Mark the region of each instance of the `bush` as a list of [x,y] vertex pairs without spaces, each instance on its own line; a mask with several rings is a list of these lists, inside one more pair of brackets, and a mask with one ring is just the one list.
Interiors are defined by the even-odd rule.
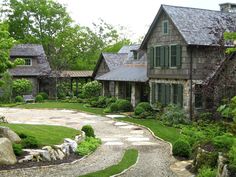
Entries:
[[181,157],[185,157],[188,158],[190,156],[191,152],[191,148],[188,142],[184,140],[180,139],[176,141],[173,145],[173,155]]
[[18,156],[22,155],[23,151],[22,149],[22,145],[20,144],[14,144],[12,145],[13,149],[15,155]]
[[35,137],[31,136],[28,136],[22,140],[21,143],[24,149],[25,148],[38,148],[39,146],[39,144]]
[[84,125],[81,130],[85,132],[86,137],[95,137],[94,130],[91,125]]
[[115,97],[109,97],[111,98],[107,98],[106,101],[106,106],[110,106],[111,104],[116,102],[117,100],[117,98]]
[[136,116],[141,114],[145,112],[145,109],[143,107],[139,107],[137,106],[134,111],[134,113]]
[[135,115],[140,115],[141,113],[146,111],[149,112],[153,111],[152,107],[151,106],[148,102],[142,102],[140,103],[136,106],[134,111]]
[[110,112],[118,112],[119,111],[117,103],[112,103],[109,108]]
[[81,142],[78,147],[76,151],[76,155],[77,154],[82,156],[87,155],[92,152],[96,150],[99,145],[101,144],[101,140],[97,138],[89,137],[88,137],[84,140],[86,141]]
[[19,95],[30,94],[28,93],[32,92],[32,82],[26,79],[16,79],[18,80],[14,80],[13,83],[13,95]]
[[47,100],[48,98],[48,94],[45,92],[41,92],[37,95],[41,95],[43,98],[43,100]]
[[236,166],[236,145],[232,146],[229,152],[228,151],[229,162],[230,164]]
[[123,99],[119,99],[114,103],[117,104],[118,110],[119,111],[123,112],[127,112],[132,111],[132,107],[131,103],[127,100]]
[[172,126],[172,125],[181,124],[188,124],[190,122],[188,118],[187,119],[186,114],[183,109],[176,105],[171,104],[169,105],[165,108],[164,112],[161,116],[161,120],[165,123],[164,124]]
[[216,177],[217,173],[216,169],[212,169],[208,167],[202,167],[199,171],[198,175],[196,176],[199,177]]
[[35,98],[35,102],[40,102],[38,103],[43,102],[44,99],[43,99],[42,95],[40,95],[38,94]]
[[223,135],[214,137],[213,139],[213,143],[215,146],[217,148],[221,150],[227,151],[230,150],[231,147],[233,146],[234,142],[235,141],[233,136],[229,134],[225,134]]
[[102,87],[101,83],[100,83],[97,81],[91,81],[93,82],[89,82],[85,84],[82,88],[82,93],[85,98],[87,98],[98,97],[101,92]]
[[24,102],[24,100],[22,96],[16,96],[15,98],[15,102]]

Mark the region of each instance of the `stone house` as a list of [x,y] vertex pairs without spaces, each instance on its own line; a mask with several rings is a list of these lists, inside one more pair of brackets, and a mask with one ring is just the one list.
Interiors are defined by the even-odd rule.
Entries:
[[129,46],[123,46],[118,53],[101,53],[100,57],[94,70],[93,77],[97,80],[101,82],[103,87],[102,96],[113,96],[119,98],[127,99],[131,101],[132,105],[135,106],[138,102],[143,101],[148,101],[148,86],[147,82],[148,80],[147,76],[146,53],[138,51],[140,45],[131,45]]
[[216,69],[225,57],[225,44],[222,40],[224,31],[236,31],[236,13],[230,13],[228,3],[224,4],[221,4],[222,11],[215,11],[202,9],[164,5],[161,6],[144,39],[139,49],[147,53],[147,74],[149,79],[150,91],[150,101],[153,105],[158,102],[164,105],[170,104],[171,103],[178,104],[190,113],[190,117],[196,112],[206,107],[208,102],[207,98],[203,96],[202,84]]
[[23,65],[18,66],[12,69],[9,69],[10,74],[13,76],[13,79],[22,79],[22,78],[30,80],[32,82],[33,86],[32,94],[35,96],[39,91],[44,91],[48,93],[49,93],[49,89],[50,81],[48,77],[51,71],[51,69],[46,56],[43,48],[42,45],[34,44],[19,44],[21,45],[16,45],[11,49],[10,54],[10,60],[15,60],[16,58],[20,58],[24,60],[25,60],[25,64]]

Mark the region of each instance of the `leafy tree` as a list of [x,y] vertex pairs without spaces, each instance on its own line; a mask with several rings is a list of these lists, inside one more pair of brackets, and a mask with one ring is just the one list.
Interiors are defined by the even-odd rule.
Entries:
[[[230,40],[234,42],[235,40],[236,42],[236,32],[225,32],[224,35],[224,39],[226,40]],[[233,48],[227,48],[226,53],[230,54],[231,53],[236,52],[236,47],[231,47]]]
[[0,89],[3,91],[3,95],[1,97],[1,101],[5,103],[7,103],[11,102],[12,94],[12,89],[13,81],[11,75],[7,72],[6,72],[2,75],[2,79],[3,83]]

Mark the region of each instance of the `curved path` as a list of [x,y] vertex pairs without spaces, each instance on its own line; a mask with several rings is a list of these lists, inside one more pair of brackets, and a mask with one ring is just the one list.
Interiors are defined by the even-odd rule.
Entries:
[[26,109],[0,108],[0,114],[5,116],[8,122],[15,123],[46,124],[57,125],[61,125],[76,128],[80,128],[87,123],[94,127],[96,135],[102,139],[102,145],[95,153],[82,160],[72,164],[67,164],[45,167],[38,167],[26,169],[21,169],[6,171],[0,171],[0,176],[9,177],[17,176],[21,177],[25,176],[30,177],[73,177],[103,169],[120,161],[126,148],[134,147],[139,150],[139,159],[137,164],[131,169],[121,176],[132,177],[143,177],[141,176],[150,177],[175,177],[176,175],[170,170],[170,166],[175,160],[170,154],[170,148],[169,144],[159,140],[157,140],[145,129],[125,123],[115,121],[109,118],[68,110],[62,110],[32,109],[34,110]]

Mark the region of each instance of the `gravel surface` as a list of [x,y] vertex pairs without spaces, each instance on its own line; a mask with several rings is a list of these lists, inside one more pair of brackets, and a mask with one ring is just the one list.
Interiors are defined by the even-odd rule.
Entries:
[[26,123],[60,125],[76,128],[80,128],[86,124],[93,125],[96,135],[104,141],[97,151],[84,159],[71,164],[64,164],[52,166],[21,169],[6,171],[0,171],[0,176],[9,177],[17,176],[20,177],[24,176],[31,177],[72,177],[100,170],[117,163],[120,161],[126,148],[135,148],[139,150],[139,159],[136,165],[121,176],[133,177],[137,176],[138,177],[166,177],[168,176],[173,177],[177,176],[170,170],[170,165],[176,161],[170,154],[170,148],[169,144],[154,138],[147,130],[127,123],[117,122],[109,118],[67,110],[49,110],[45,109],[41,110],[20,109],[10,108],[0,108],[0,114],[5,116],[10,123]]

